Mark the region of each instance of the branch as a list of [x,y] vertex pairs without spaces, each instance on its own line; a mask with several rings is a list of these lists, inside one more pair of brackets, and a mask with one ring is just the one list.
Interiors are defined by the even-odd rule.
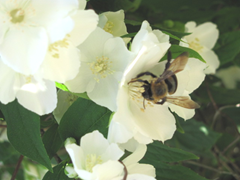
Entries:
[[184,161],[184,163],[192,164],[206,169],[216,172],[220,174],[224,174],[233,175],[239,177],[240,177],[239,175],[235,174],[231,173],[233,172],[223,171],[219,170],[206,165],[201,164],[193,161]]
[[22,161],[24,157],[23,155],[20,155],[17,165],[15,169],[12,177],[11,180],[15,180],[17,174],[20,167]]
[[119,160],[119,161],[124,167],[124,175],[123,180],[127,180],[127,178],[128,172],[126,167],[124,163]]

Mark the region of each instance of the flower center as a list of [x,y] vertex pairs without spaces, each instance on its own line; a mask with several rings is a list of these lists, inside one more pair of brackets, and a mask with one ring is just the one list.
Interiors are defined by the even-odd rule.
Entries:
[[105,25],[103,29],[107,32],[108,32],[112,34],[113,34],[113,30],[112,29],[114,26],[113,22],[109,21],[107,21],[107,23]]
[[25,76],[25,84],[28,84],[32,82],[32,76]]
[[[93,63],[88,63],[90,66],[90,68],[93,74],[98,75],[102,78],[106,78],[109,75],[114,73],[114,72],[112,69],[111,71],[112,61],[109,61],[109,58],[104,56],[100,57],[96,57],[96,61],[92,62]],[[99,82],[99,78],[95,77],[95,79],[98,83]]]
[[129,85],[129,94],[131,98],[136,104],[140,109],[143,113],[145,109],[148,106],[153,107],[153,105],[151,101],[149,101],[143,97],[142,93],[146,91],[145,90],[143,86],[144,84],[144,82],[134,81],[136,82],[130,82]]
[[101,156],[97,156],[96,154],[88,154],[86,158],[86,170],[90,172],[92,172],[92,168],[96,165],[98,164],[102,164],[103,160],[102,162]]
[[[67,48],[69,47],[69,43],[67,42],[67,38],[64,38],[64,39],[53,43],[49,45],[48,51],[51,53],[53,58],[58,58],[60,57],[59,53],[59,51],[60,53],[59,48]],[[68,34],[67,37],[69,36]]]
[[203,47],[200,43],[199,39],[197,38],[194,39],[194,40],[189,43],[189,48],[190,48],[198,52],[200,52],[203,48]]
[[24,10],[20,9],[15,9],[10,12],[11,20],[12,23],[20,23],[24,20],[25,12]]

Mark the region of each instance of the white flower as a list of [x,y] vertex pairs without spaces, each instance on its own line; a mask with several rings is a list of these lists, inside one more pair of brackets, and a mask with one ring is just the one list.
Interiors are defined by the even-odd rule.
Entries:
[[240,68],[236,66],[232,66],[224,69],[219,70],[216,74],[216,76],[220,78],[221,80],[222,78],[223,84],[224,84],[226,88],[231,89],[232,89],[236,88],[237,82],[240,82]]
[[57,107],[54,109],[53,114],[57,122],[60,123],[60,121],[63,116],[68,109],[72,104],[72,103],[79,97],[67,91],[65,91],[59,90],[57,94],[58,101],[57,103]]
[[99,27],[103,28],[106,32],[108,32],[114,36],[117,37],[127,34],[127,30],[126,26],[124,22],[124,11],[122,10],[120,10],[116,12],[105,12],[99,15]]
[[186,32],[189,32],[193,34],[191,34],[182,38],[186,41],[188,44],[181,42],[180,41],[180,45],[189,47],[190,48],[198,52],[203,58],[206,62],[207,68],[206,66],[205,73],[208,74],[214,74],[220,63],[218,58],[214,51],[211,50],[214,46],[219,36],[219,32],[216,25],[210,22],[207,22],[197,26],[195,22],[192,21],[185,24]]
[[[146,145],[138,144],[133,153],[126,158],[121,162],[118,161],[120,157],[124,154],[122,150],[114,143],[110,144],[98,131],[94,131],[94,132],[87,134],[81,138],[80,146],[77,146],[74,141],[70,138],[66,140],[65,147],[71,158],[75,171],[81,179],[86,180],[119,180],[123,178],[123,176],[127,174],[127,180],[132,180],[136,177],[142,177],[147,179],[145,180],[155,180],[155,170],[153,166],[145,164],[141,164],[137,163],[142,159],[145,154],[147,149]],[[74,176],[74,173],[71,169],[66,171]]]
[[47,51],[48,45],[59,40],[61,40],[74,28],[74,22],[70,16],[72,12],[78,8],[78,0],[58,0],[54,1],[44,0],[39,1],[21,0],[9,1],[11,0],[1,0],[0,23],[0,52],[3,62],[18,72],[26,75],[35,74],[38,70],[44,59]]
[[[122,10],[118,10],[120,11],[112,12],[111,11],[105,12],[99,15],[99,22],[98,26],[105,30],[107,32],[111,34],[115,37],[119,37],[128,34],[126,26],[124,20],[124,11]],[[123,38],[124,42],[127,44],[131,39],[132,38]]]
[[67,139],[65,146],[66,149],[71,158],[75,170],[79,177],[85,180],[89,180],[98,179],[95,177],[99,177],[99,180],[107,180],[107,177],[114,177],[118,174],[122,172],[123,168],[121,164],[118,161],[124,153],[118,146],[117,144],[113,143],[110,144],[98,131],[94,131],[94,132],[87,134],[82,137],[80,142],[80,146],[78,146],[74,143],[68,141],[72,141]]
[[86,91],[90,99],[91,99],[98,104],[106,107],[113,111],[116,110],[116,97],[119,83],[123,74],[125,68],[132,58],[132,53],[128,51],[122,39],[118,37],[114,37],[100,28],[96,28],[96,29],[79,47],[81,54],[81,59],[80,57],[81,64],[78,75],[72,80],[68,81],[65,83],[69,90],[76,93],[81,93]]
[[[164,70],[166,62],[158,63],[170,46],[168,36],[157,30],[152,31],[148,23],[144,21],[140,30],[135,37],[132,44],[132,50],[139,53],[137,56],[126,69],[119,88],[117,99],[117,106],[118,108],[111,121],[109,129],[108,138],[111,142],[125,143],[131,138],[136,139],[139,143],[146,144],[152,142],[152,140],[157,140],[164,141],[171,138],[176,129],[175,119],[168,109],[168,106],[182,117],[188,119],[194,115],[194,110],[192,110],[180,107],[175,107],[176,105],[165,103],[162,105],[154,104],[149,101],[145,100],[145,110],[143,107],[143,101],[142,92],[139,91],[139,85],[137,88],[133,83],[127,84],[140,73],[148,71],[158,76],[162,74]],[[196,79],[190,67],[176,74],[178,81],[178,86],[177,90],[172,96],[185,96],[198,87],[203,79],[204,74],[200,72],[204,69],[194,69],[197,75],[202,74],[201,79]],[[201,82],[196,83],[192,80],[192,78]],[[195,85],[191,86],[191,82],[195,83]],[[192,77],[188,76],[192,73]]]
[[2,87],[0,90],[0,100],[3,104],[7,104],[17,98],[19,103],[26,108],[40,115],[47,114],[53,111],[56,106],[57,102],[56,90],[55,83],[48,80],[43,79],[37,75],[31,75],[27,76],[19,73],[15,71],[9,67],[4,64],[0,58],[0,69],[1,73],[0,80]]

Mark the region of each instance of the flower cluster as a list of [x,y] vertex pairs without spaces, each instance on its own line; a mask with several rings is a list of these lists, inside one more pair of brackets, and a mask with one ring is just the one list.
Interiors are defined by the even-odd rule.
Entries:
[[[174,61],[170,57],[161,61],[171,46],[169,36],[159,30],[153,30],[147,21],[143,21],[141,27],[132,40],[129,46],[130,36],[124,38],[120,37],[128,34],[124,19],[124,14],[123,10],[115,12],[106,12],[98,15],[92,10],[84,10],[86,6],[86,0],[61,0],[61,4],[56,1],[41,0],[43,1],[15,0],[17,1],[5,1],[1,3],[0,56],[0,70],[2,74],[0,78],[2,85],[0,92],[0,103],[7,104],[16,98],[22,106],[40,115],[48,114],[52,111],[58,123],[60,123],[62,116],[76,99],[78,93],[86,93],[90,100],[101,106],[105,107],[114,112],[109,125],[107,140],[97,131],[84,135],[81,139],[79,147],[72,138],[67,139],[65,147],[72,161],[65,169],[67,175],[72,178],[80,178],[86,180],[117,180],[124,179],[131,180],[138,179],[155,180],[155,169],[150,165],[139,163],[147,149],[146,145],[156,140],[163,142],[171,138],[176,130],[176,123],[173,111],[186,120],[194,117],[196,104],[189,95],[200,86],[206,74],[214,73],[219,65],[219,61],[212,49],[218,37],[218,31],[215,25],[210,22],[197,26],[195,22],[187,22],[185,31],[191,34],[182,38],[180,45],[191,48],[200,54],[207,63],[202,62],[195,58],[188,58],[187,52],[177,57],[179,63],[172,65]],[[56,91],[55,82],[64,84],[70,92]],[[125,157],[125,150],[131,151],[130,155]],[[187,108],[185,104],[194,104],[191,108]],[[166,78],[161,75],[165,73]],[[172,68],[176,68],[173,72]]]
[[85,180],[92,180],[96,179],[101,180],[119,180],[126,176],[128,180],[136,179],[151,180],[155,180],[155,170],[152,165],[143,164],[139,164],[138,161],[142,159],[146,151],[146,145],[140,144],[137,146],[132,154],[122,160],[119,159],[124,155],[124,151],[115,143],[109,143],[109,141],[103,137],[103,135],[97,131],[93,131],[92,133],[87,134],[81,138],[80,146],[76,145],[74,139],[70,138],[66,140],[65,147],[71,158],[73,166],[69,165],[65,168],[66,173],[69,177],[74,178],[78,177]]
[[85,10],[86,0],[64,0],[60,3],[53,1],[49,1],[45,0],[41,1],[17,0],[15,1],[5,1],[1,3],[1,19],[0,24],[1,28],[0,35],[1,39],[0,44],[0,56],[1,54],[0,65],[1,75],[0,80],[2,87],[0,91],[0,101],[5,104],[10,102],[17,98],[18,102],[26,108],[40,115],[46,114],[51,112],[56,108],[57,100],[55,82],[64,83],[68,80],[73,79],[78,72],[80,55],[79,49],[76,47],[83,42],[96,27],[98,22],[98,16],[91,10]]

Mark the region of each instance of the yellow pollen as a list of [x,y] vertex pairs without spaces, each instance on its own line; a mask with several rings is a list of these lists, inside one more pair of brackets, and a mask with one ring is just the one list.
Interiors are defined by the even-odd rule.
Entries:
[[50,44],[48,50],[52,55],[53,58],[58,58],[60,57],[59,52],[59,48],[67,48],[69,47],[69,43],[68,43],[66,38],[63,39],[63,40],[55,42],[55,43]]
[[11,22],[14,23],[19,23],[23,21],[24,19],[25,11],[21,9],[15,9],[10,12]]
[[26,77],[25,78],[25,84],[28,84],[32,82],[32,77],[30,76]]
[[114,26],[113,22],[109,21],[107,21],[107,23],[105,25],[103,29],[107,32],[111,33],[112,34],[113,34],[113,30],[112,30]]
[[198,52],[200,52],[203,48],[203,47],[200,43],[199,39],[197,38],[194,39],[194,40],[189,43],[189,48],[190,48]]
[[103,160],[102,162],[101,156],[97,156],[96,154],[88,154],[86,158],[86,170],[90,172],[92,172],[92,168],[96,165],[98,164],[102,164]]
[[[128,83],[129,94],[131,99],[133,100],[143,113],[144,111],[145,113],[144,105],[146,109],[150,107],[154,107],[153,103],[149,100],[145,99],[144,98],[142,94],[142,93],[146,91],[145,90],[143,86],[144,85],[146,84],[144,82],[134,81],[130,82],[132,81],[129,82],[131,83]],[[134,80],[136,79],[131,79]]]
[[[90,64],[90,68],[93,74],[95,75],[99,75],[101,78],[105,78],[109,75],[114,73],[114,72],[112,69],[111,71],[112,61],[109,61],[109,58],[104,56],[100,57],[96,57],[96,61],[92,62],[93,63],[88,63],[89,66]],[[98,83],[99,81],[99,77],[98,77],[96,76],[95,79]]]

